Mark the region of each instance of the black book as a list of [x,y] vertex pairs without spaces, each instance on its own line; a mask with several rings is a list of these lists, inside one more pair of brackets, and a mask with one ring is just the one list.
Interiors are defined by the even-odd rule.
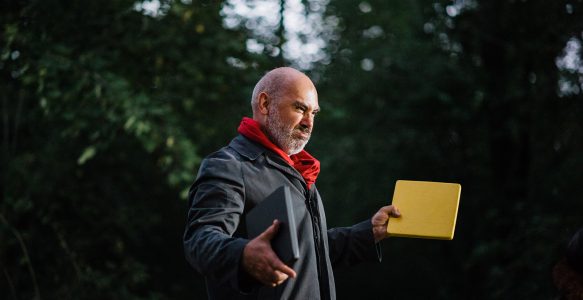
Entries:
[[276,219],[280,222],[278,232],[271,242],[272,247],[281,261],[287,264],[293,262],[299,258],[299,248],[294,213],[290,191],[288,186],[282,186],[276,190],[253,208],[246,216],[246,222],[248,237],[252,239],[258,236],[273,224],[273,220]]

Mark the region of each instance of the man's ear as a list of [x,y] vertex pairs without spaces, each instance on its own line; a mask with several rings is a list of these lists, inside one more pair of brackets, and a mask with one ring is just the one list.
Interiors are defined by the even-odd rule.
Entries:
[[263,115],[267,115],[268,113],[268,107],[270,103],[269,98],[269,97],[265,92],[261,92],[258,97],[258,106],[259,112]]

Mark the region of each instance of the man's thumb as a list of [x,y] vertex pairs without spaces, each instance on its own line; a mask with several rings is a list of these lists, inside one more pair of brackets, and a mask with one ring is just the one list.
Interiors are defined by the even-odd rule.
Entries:
[[272,225],[269,227],[261,234],[265,239],[270,240],[274,238],[278,231],[279,226],[280,222],[278,220],[274,220]]

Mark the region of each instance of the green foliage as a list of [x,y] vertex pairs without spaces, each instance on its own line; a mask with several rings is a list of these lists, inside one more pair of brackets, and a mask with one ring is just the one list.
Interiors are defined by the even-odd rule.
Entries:
[[[181,235],[185,213],[183,198],[196,173],[204,149],[225,141],[216,141],[231,134],[248,104],[248,90],[238,88],[247,85],[258,76],[252,70],[237,69],[227,63],[226,57],[235,57],[250,64],[251,60],[244,47],[244,34],[223,29],[219,12],[221,3],[194,4],[170,3],[166,13],[152,18],[135,10],[133,1],[105,1],[86,3],[66,3],[62,1],[27,1],[3,4],[0,65],[2,108],[2,192],[0,238],[1,291],[12,298],[77,299],[165,299],[205,293],[201,278],[196,281],[181,254]],[[213,121],[224,118],[230,120],[220,127]]]
[[[583,133],[581,71],[561,62],[567,43],[582,43],[583,22],[581,1],[333,1],[326,6],[327,24],[339,23],[326,49],[329,58],[308,71],[317,82],[322,109],[308,150],[321,160],[323,169],[317,183],[326,204],[329,226],[348,225],[367,217],[390,200],[395,179],[460,182],[463,187],[456,236],[452,242],[398,239],[385,242],[383,264],[336,271],[339,298],[448,299],[552,298],[551,268],[562,255],[562,243],[581,223],[582,202]],[[278,39],[263,40],[248,28],[225,29],[221,1],[162,1],[157,16],[140,11],[138,2],[123,0],[77,2],[49,1],[10,1],[0,5],[0,117],[1,121],[0,290],[7,299],[159,299],[204,298],[204,281],[188,267],[182,256],[181,238],[186,210],[184,198],[202,157],[229,142],[242,116],[249,115],[249,98],[254,84],[264,71],[280,65],[282,57],[257,56],[246,51],[246,39],[254,38],[265,44],[265,53],[276,53],[286,34],[278,28],[269,28]],[[573,54],[580,62],[582,52]]]
[[583,26],[579,2],[506,1],[404,2],[369,1],[357,3],[349,1],[331,1],[327,11],[341,20],[339,42],[331,46],[332,62],[317,71],[323,79],[319,89],[323,110],[318,125],[318,137],[311,146],[326,167],[319,182],[332,224],[347,224],[368,216],[379,206],[389,202],[394,181],[400,179],[460,182],[463,187],[456,237],[453,242],[391,240],[386,243],[385,262],[377,274],[384,274],[379,279],[338,272],[339,298],[350,299],[357,284],[359,297],[373,297],[379,293],[379,287],[389,285],[393,299],[457,298],[461,299],[550,298],[553,294],[551,268],[560,259],[562,242],[581,224],[581,160],[583,133],[581,92],[563,95],[557,86],[562,77],[577,86],[581,75],[567,77],[556,64],[569,40],[581,41]]

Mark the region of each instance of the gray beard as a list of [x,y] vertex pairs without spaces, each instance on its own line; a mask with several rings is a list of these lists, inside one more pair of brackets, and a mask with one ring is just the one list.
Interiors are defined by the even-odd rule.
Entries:
[[278,112],[275,108],[269,112],[269,115],[266,121],[265,129],[266,133],[272,142],[282,149],[285,152],[289,155],[293,155],[298,153],[302,151],[309,140],[309,136],[307,139],[295,138],[293,136],[294,128],[287,126],[280,121],[280,117]]

